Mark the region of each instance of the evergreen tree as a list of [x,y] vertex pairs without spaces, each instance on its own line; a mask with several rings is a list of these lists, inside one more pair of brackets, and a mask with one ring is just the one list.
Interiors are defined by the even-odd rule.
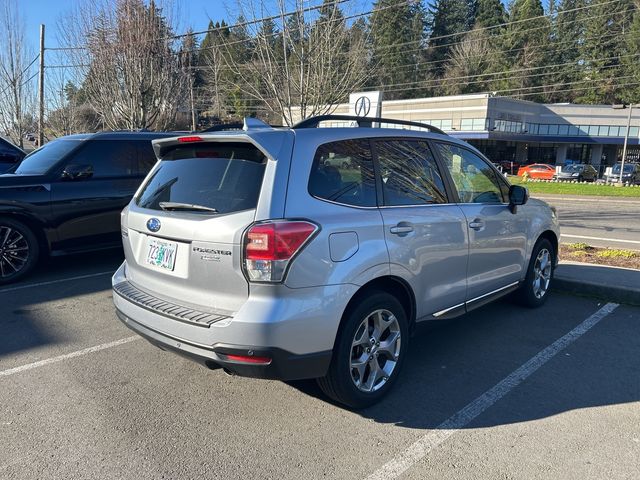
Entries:
[[633,18],[630,27],[626,33],[624,56],[623,55],[624,76],[629,78],[624,79],[624,83],[634,83],[637,85],[630,85],[624,88],[621,97],[627,103],[636,103],[640,102],[640,69],[638,66],[640,62],[640,5],[638,5],[633,13]]
[[544,10],[540,0],[514,0],[510,7],[509,18],[510,24],[505,33],[505,45],[508,52],[506,56],[506,68],[517,71],[506,81],[511,94],[516,95],[520,94],[526,95],[526,99],[538,101],[543,100],[543,88],[537,88],[546,84],[544,66],[548,64],[548,49],[551,26],[548,18],[543,17]]
[[574,102],[578,92],[565,91],[573,89],[572,83],[577,82],[584,78],[580,60],[580,48],[585,39],[584,23],[585,9],[576,10],[586,5],[587,0],[560,0],[555,6],[557,14],[552,25],[552,34],[550,40],[550,47],[551,53],[549,57],[551,64],[569,64],[562,67],[555,67],[552,75],[546,76],[547,83],[553,84],[546,96],[546,100],[552,102]]
[[420,44],[424,33],[424,12],[420,4],[405,2],[399,3],[395,0],[377,0],[374,4],[374,9],[370,19],[370,25],[372,56],[372,67],[375,74],[369,83],[368,87],[376,87],[382,85],[388,87],[387,99],[410,98],[416,96],[416,90],[403,90],[401,85],[419,81]]
[[[483,28],[493,27],[505,23],[506,13],[504,6],[500,0],[478,0],[476,8],[475,22],[475,26]],[[486,31],[491,35],[496,35],[502,32],[502,28],[492,28]]]
[[468,0],[436,0],[429,11],[430,17],[430,24],[429,59],[431,63],[431,70],[434,75],[439,77],[443,74],[446,68],[446,62],[450,55],[452,44],[462,41],[463,37],[455,34],[467,31],[474,23],[473,13],[475,3]]
[[585,84],[576,86],[579,90],[578,97],[581,102],[588,103],[619,103],[625,95],[624,88],[619,85],[627,80],[618,80],[623,75],[622,56],[626,52],[625,35],[631,27],[632,17],[630,13],[634,7],[634,0],[623,0],[615,3],[605,0],[591,0],[588,15],[585,19],[585,39],[580,48],[585,74]]

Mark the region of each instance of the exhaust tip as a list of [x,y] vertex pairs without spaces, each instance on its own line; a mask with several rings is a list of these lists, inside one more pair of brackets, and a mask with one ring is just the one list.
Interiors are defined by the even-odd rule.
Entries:
[[223,371],[226,375],[232,377],[230,376],[235,376],[235,373],[234,373],[228,369],[223,367]]

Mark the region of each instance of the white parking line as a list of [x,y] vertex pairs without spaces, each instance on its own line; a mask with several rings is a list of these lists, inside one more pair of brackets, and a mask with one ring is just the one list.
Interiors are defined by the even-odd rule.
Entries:
[[489,390],[460,410],[433,430],[426,434],[394,458],[367,477],[367,480],[384,480],[398,477],[423,458],[432,450],[468,424],[529,377],[558,353],[567,347],[617,308],[618,304],[608,303],[572,330],[537,354]]
[[0,371],[0,377],[4,377],[55,363],[103,350],[125,344],[142,338],[142,337],[135,335],[118,340],[87,348],[66,354],[61,355],[24,365]]
[[3,289],[0,289],[0,293],[10,292],[24,289],[34,287],[44,286],[59,283],[76,280],[78,280],[101,276],[106,275],[112,275],[115,271],[105,271],[96,273],[65,278],[48,281],[37,283],[22,285],[17,286]]
[[589,236],[573,235],[561,233],[561,237],[565,237],[582,239],[593,240],[604,241],[615,242],[635,244],[640,244],[640,241],[627,240],[621,239],[610,238],[598,237]]

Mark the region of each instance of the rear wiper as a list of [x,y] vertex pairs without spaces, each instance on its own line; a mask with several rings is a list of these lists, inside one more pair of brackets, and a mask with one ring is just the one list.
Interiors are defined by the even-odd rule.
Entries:
[[218,213],[218,210],[214,208],[201,205],[175,202],[159,202],[159,206],[164,210],[170,211],[171,210],[179,210],[186,211],[190,210],[197,211],[205,211],[209,212]]

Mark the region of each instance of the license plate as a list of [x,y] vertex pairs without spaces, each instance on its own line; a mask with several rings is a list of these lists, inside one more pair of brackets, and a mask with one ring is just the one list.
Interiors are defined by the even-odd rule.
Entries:
[[147,263],[154,266],[173,271],[175,264],[175,260],[177,248],[177,243],[150,238],[148,241],[148,246],[146,260]]

